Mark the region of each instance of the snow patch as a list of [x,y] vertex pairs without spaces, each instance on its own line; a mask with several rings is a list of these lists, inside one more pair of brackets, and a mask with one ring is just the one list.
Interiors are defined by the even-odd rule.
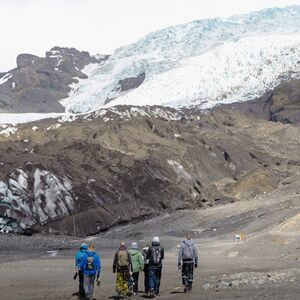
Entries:
[[61,127],[63,125],[61,124],[55,124],[53,125],[52,125],[45,130],[48,130],[46,131],[55,130]]
[[0,80],[0,85],[4,84],[6,82],[11,78],[12,78],[12,74],[8,73],[7,74],[1,77]]
[[12,135],[16,133],[17,132],[17,128],[13,126],[9,125],[0,125],[0,135],[3,135],[7,137]]
[[184,179],[189,181],[193,179],[192,178],[190,174],[186,172],[183,166],[177,162],[173,160],[168,160],[169,165],[173,167],[174,171],[178,174],[178,176]]
[[14,125],[32,122],[44,119],[54,118],[58,118],[65,115],[65,113],[22,113],[18,114],[0,114],[0,125],[6,124],[10,124]]

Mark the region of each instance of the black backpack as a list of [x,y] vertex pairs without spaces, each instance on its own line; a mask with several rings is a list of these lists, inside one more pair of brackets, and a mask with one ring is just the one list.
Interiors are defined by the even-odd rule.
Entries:
[[154,246],[150,248],[151,251],[149,261],[150,259],[150,264],[155,265],[159,265],[161,262],[161,254],[162,250],[160,246]]

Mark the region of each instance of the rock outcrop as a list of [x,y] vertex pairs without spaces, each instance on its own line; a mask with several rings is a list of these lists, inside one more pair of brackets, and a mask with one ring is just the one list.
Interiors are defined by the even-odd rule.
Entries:
[[5,73],[0,73],[0,114],[5,112],[12,113],[35,112],[43,113],[50,112],[63,112],[64,108],[59,102],[60,99],[66,98],[71,90],[70,85],[78,82],[78,79],[88,78],[82,71],[85,66],[91,63],[99,63],[109,57],[104,56],[97,58],[92,56],[87,52],[83,51],[79,51],[74,48],[67,48],[55,47],[46,53],[46,57],[39,57],[35,55],[27,54],[20,54],[17,58],[17,68]]

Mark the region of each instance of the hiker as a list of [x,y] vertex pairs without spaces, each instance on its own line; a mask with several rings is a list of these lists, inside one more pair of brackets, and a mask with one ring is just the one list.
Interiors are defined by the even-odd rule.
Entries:
[[81,269],[81,264],[83,256],[86,252],[88,248],[88,245],[84,243],[82,243],[78,252],[76,253],[75,258],[75,269],[76,273],[74,277],[74,281],[77,277],[78,274],[79,282],[79,290],[78,295],[82,298],[86,297],[85,296],[84,285],[83,286],[84,278],[83,272]]
[[160,242],[158,237],[154,237],[152,241],[152,244],[149,248],[147,254],[147,259],[149,260],[148,275],[148,287],[151,299],[152,298],[153,298],[160,295],[160,285],[162,269],[162,262],[164,258],[164,249],[165,248],[161,247]]
[[138,249],[138,244],[135,242],[133,242],[130,247],[129,251],[131,258],[132,263],[132,267],[133,287],[133,295],[137,295],[138,291],[138,288],[139,272],[144,270],[144,262],[142,254]]
[[184,286],[184,292],[189,292],[192,290],[193,278],[194,267],[197,268],[198,264],[198,253],[193,241],[192,240],[190,236],[187,236],[185,240],[181,243],[179,250],[178,259],[178,266],[179,270],[181,267],[182,275],[182,282]]
[[145,292],[147,295],[149,291],[148,286],[149,277],[148,274],[149,260],[147,258],[147,254],[149,247],[149,245],[147,245],[147,246],[143,248],[142,253],[144,261],[144,286]]
[[86,296],[86,299],[93,299],[93,295],[95,279],[97,279],[97,283],[98,287],[100,284],[100,280],[99,280],[101,268],[101,264],[100,257],[96,254],[94,245],[89,245],[87,252],[84,254],[81,265],[81,270],[83,271],[84,277],[84,288]]
[[129,291],[128,285],[130,277],[132,274],[132,264],[131,257],[128,251],[127,250],[126,244],[125,242],[121,242],[118,250],[115,254],[113,265],[113,273],[117,273],[116,280],[116,290],[118,294],[123,296],[123,298],[128,295]]

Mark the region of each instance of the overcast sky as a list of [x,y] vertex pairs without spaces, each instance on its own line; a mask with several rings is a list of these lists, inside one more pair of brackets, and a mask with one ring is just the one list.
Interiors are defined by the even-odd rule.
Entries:
[[118,47],[132,42],[150,32],[158,29],[203,18],[218,17],[226,17],[232,15],[261,9],[266,7],[283,6],[296,4],[300,5],[300,0],[0,0],[0,17],[1,23],[0,32],[1,36],[0,55],[0,71],[7,71],[15,66],[16,56],[20,53],[30,53],[43,56],[45,52],[54,46],[63,46],[74,47],[80,50],[86,50],[93,54],[100,53],[110,53]]

